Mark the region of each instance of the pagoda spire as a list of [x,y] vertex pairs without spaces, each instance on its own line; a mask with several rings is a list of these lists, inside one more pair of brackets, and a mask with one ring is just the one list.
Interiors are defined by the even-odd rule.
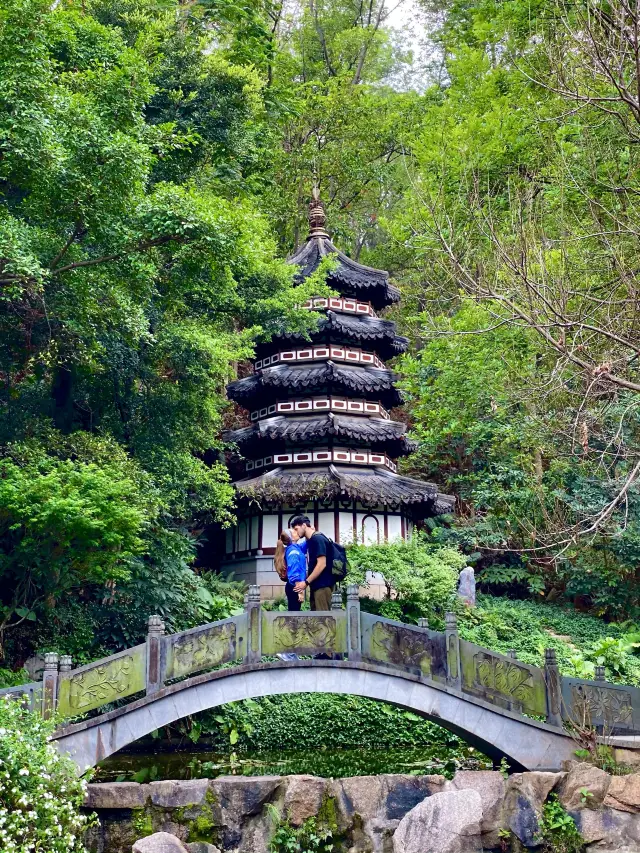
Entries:
[[326,217],[325,206],[320,197],[319,188],[314,184],[308,215],[309,227],[308,239],[316,237],[321,237],[328,238],[329,234],[326,230]]

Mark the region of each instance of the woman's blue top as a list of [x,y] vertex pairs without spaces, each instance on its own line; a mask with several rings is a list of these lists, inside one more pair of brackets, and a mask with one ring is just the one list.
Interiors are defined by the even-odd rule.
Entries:
[[285,551],[285,559],[287,570],[287,581],[291,584],[306,580],[307,570],[306,552],[308,543],[306,539],[302,539],[297,543],[293,543],[288,546]]

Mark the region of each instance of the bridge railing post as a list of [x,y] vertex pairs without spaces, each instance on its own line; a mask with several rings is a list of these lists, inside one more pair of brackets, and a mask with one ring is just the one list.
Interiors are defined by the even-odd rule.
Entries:
[[547,709],[547,722],[552,725],[562,727],[562,715],[561,710],[562,688],[561,677],[556,657],[556,650],[548,647],[545,651],[545,660],[544,671],[546,691]]
[[459,636],[457,628],[457,618],[455,613],[448,611],[445,615],[445,638],[447,669],[447,684],[456,689],[461,689],[461,669]]
[[362,657],[362,647],[359,590],[357,583],[347,585],[347,641],[348,659],[354,661],[360,661]]
[[337,588],[332,592],[331,603],[331,610],[342,610],[342,594],[341,589]]
[[57,701],[59,674],[59,658],[57,653],[45,653],[44,658],[43,686],[42,691],[42,715],[46,720],[54,713],[57,705]]
[[258,585],[250,585],[245,600],[245,608],[247,615],[247,650],[245,659],[247,663],[256,663],[260,661],[262,656],[262,644],[261,637],[262,633],[261,618],[262,612],[260,600],[260,589]]
[[146,676],[146,695],[150,695],[157,692],[162,689],[164,685],[161,670],[161,639],[165,632],[165,625],[160,615],[155,614],[148,617]]

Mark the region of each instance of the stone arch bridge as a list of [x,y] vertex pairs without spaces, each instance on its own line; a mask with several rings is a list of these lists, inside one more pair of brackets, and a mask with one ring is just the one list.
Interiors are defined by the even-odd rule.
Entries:
[[[556,770],[574,754],[577,745],[567,729],[576,724],[594,726],[614,736],[618,746],[636,747],[634,733],[640,730],[640,689],[610,684],[602,679],[587,681],[560,676],[553,649],[546,652],[543,670],[464,641],[458,634],[454,614],[447,614],[445,631],[441,633],[360,611],[357,587],[348,587],[345,610],[340,596],[335,596],[332,611],[292,613],[262,610],[257,587],[251,587],[243,614],[167,636],[160,618],[152,615],[146,643],[74,670],[68,656],[47,655],[43,682],[2,691],[27,696],[48,715],[55,709],[68,719],[90,713],[84,720],[62,726],[54,735],[59,748],[71,756],[82,772],[146,734],[186,716],[233,701],[284,693],[321,692],[346,693],[385,701],[418,713],[457,733],[495,759],[505,756],[514,769]],[[277,656],[290,651],[304,657],[298,660],[279,660]],[[95,715],[103,706],[115,703],[118,707]]]

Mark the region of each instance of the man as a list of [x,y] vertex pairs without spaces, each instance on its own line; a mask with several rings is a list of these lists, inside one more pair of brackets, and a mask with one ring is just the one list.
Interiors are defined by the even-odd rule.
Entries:
[[306,587],[310,587],[310,610],[315,611],[331,611],[331,600],[333,589],[333,577],[332,573],[333,557],[333,549],[332,542],[323,534],[315,530],[307,516],[298,516],[292,520],[291,526],[301,537],[305,537],[308,542],[308,573],[306,581],[301,581],[295,584],[294,588],[295,592],[304,591]]

